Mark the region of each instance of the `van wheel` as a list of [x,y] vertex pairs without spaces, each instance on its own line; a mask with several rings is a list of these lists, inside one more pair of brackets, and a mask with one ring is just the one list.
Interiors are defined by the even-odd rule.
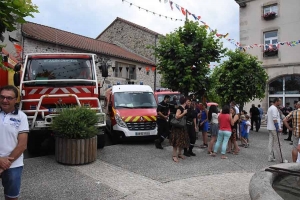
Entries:
[[113,133],[115,132],[111,129],[110,133],[109,134],[110,139],[113,145],[119,144],[121,140],[120,139],[116,133]]
[[105,134],[104,133],[102,134],[97,135],[97,148],[100,149],[104,148],[106,142],[105,139]]

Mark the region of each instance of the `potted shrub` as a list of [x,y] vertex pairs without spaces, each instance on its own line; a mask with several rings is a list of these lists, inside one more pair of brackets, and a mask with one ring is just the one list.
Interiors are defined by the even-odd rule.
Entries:
[[277,13],[275,12],[269,12],[265,14],[264,13],[263,18],[266,20],[271,20],[276,18]]
[[72,165],[79,164],[85,164],[90,163],[96,160],[97,154],[97,137],[98,129],[95,125],[99,119],[97,115],[95,110],[90,109],[90,107],[82,106],[75,106],[69,107],[65,106],[65,107],[56,108],[59,110],[59,114],[54,118],[51,127],[54,132],[55,136],[55,157],[57,162],[64,164],[68,164]]
[[267,48],[269,49],[264,50],[264,57],[269,57],[278,55],[278,49],[276,48],[271,48],[273,49]]

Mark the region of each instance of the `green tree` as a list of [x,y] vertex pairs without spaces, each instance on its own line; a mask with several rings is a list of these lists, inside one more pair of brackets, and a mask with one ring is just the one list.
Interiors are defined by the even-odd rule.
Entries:
[[190,92],[201,93],[207,86],[208,75],[210,71],[208,66],[210,62],[218,62],[222,57],[226,50],[220,40],[220,38],[215,38],[215,32],[208,32],[205,26],[199,26],[198,22],[187,21],[182,28],[181,26],[173,32],[159,39],[159,43],[157,47],[153,47],[158,60],[158,65],[157,67],[158,73],[162,74],[162,85],[169,88],[180,92],[186,95]]
[[[10,32],[16,30],[16,26],[17,24],[21,24],[26,22],[24,18],[28,16],[29,16],[33,17],[32,13],[36,13],[38,12],[37,7],[36,5],[32,4],[31,0],[1,0],[0,3],[0,41],[4,40],[3,34],[6,30]],[[0,67],[4,69],[2,62],[2,56],[0,53]],[[0,52],[4,46],[0,44]]]
[[262,68],[261,63],[256,57],[242,51],[238,50],[234,51],[229,51],[227,55],[229,59],[223,62],[219,67],[215,68],[211,76],[211,80],[213,84],[212,94],[217,94],[221,104],[228,103],[233,100],[240,105],[240,109],[243,109],[244,104],[256,98],[260,99],[264,98],[265,94],[266,85],[268,78],[266,71]]

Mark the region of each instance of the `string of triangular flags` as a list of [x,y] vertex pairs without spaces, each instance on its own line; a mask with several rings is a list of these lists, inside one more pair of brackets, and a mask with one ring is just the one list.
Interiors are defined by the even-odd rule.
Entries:
[[[173,10],[173,6],[174,4],[178,11],[179,11],[184,15],[192,15],[195,20],[200,22],[201,23],[207,28],[211,31],[215,31],[216,33],[216,37],[223,38],[225,39],[234,45],[241,50],[246,51],[246,49],[251,49],[255,47],[265,47],[271,50],[274,49],[279,48],[279,46],[287,45],[288,46],[293,47],[299,44],[300,44],[300,40],[296,40],[285,42],[279,42],[272,44],[255,44],[251,45],[241,46],[241,44],[234,39],[228,38],[229,33],[223,34],[217,33],[217,31],[212,29],[208,24],[201,20],[200,21],[201,17],[200,15],[193,14],[183,7],[174,2],[170,0],[164,0],[164,3],[169,3],[170,5],[171,10]],[[163,0],[159,0],[160,3]]]
[[149,13],[152,13],[154,15],[158,15],[160,17],[165,17],[166,19],[170,19],[176,21],[184,21],[181,19],[179,19],[171,17],[161,14],[157,13],[153,11],[151,11],[147,9],[140,6],[134,4],[126,0],[122,0],[123,4],[125,2],[129,4],[130,6],[134,6],[138,8],[139,10],[143,10]]

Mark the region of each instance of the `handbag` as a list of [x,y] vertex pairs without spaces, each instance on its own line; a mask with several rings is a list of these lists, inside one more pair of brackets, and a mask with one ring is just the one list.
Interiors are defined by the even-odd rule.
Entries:
[[171,120],[170,122],[173,127],[180,128],[184,128],[186,125],[186,118],[185,116],[181,117],[183,118],[177,119],[175,117],[171,119]]

